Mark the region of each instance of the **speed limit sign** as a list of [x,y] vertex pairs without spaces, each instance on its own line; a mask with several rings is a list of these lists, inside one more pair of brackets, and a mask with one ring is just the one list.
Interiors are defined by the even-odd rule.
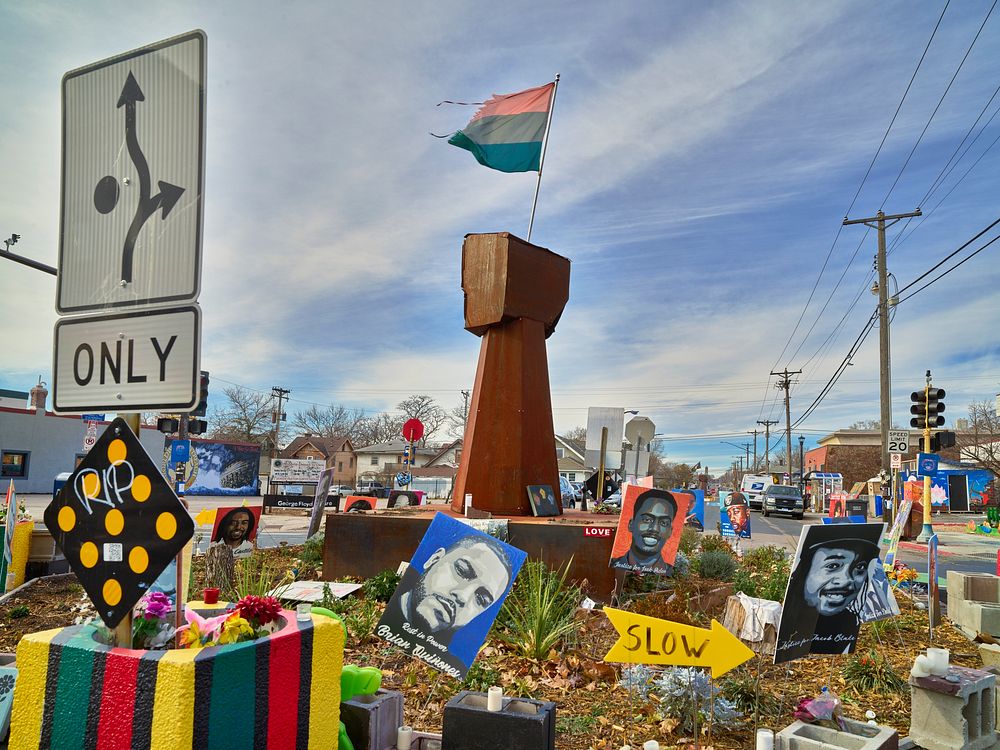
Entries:
[[909,441],[909,431],[905,430],[889,430],[888,435],[887,452],[892,453],[907,454],[909,451],[908,439]]

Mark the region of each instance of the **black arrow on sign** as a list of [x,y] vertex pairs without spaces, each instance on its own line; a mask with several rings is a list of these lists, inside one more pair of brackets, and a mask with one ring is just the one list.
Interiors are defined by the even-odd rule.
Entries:
[[145,100],[144,94],[130,70],[116,107],[125,106],[125,132],[128,151],[139,176],[140,198],[135,215],[127,233],[123,248],[122,273],[122,280],[131,283],[134,249],[138,235],[145,223],[158,209],[162,209],[161,218],[165,219],[186,189],[163,181],[157,181],[159,193],[151,197],[151,179],[148,164],[139,144],[136,129],[136,103]]

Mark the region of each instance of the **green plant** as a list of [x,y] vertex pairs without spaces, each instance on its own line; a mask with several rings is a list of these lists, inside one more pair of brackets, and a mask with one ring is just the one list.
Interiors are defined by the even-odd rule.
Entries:
[[475,661],[467,673],[465,678],[462,683],[462,688],[474,691],[486,692],[489,687],[500,685],[502,677],[500,672],[485,664],[479,661]]
[[366,580],[362,586],[362,590],[366,598],[372,599],[382,602],[388,602],[398,585],[400,580],[400,575],[393,570],[387,569],[375,576]]
[[726,581],[731,580],[736,572],[737,564],[735,558],[722,551],[716,550],[702,553],[698,559],[698,569],[702,577]]
[[700,549],[702,553],[711,552],[722,552],[734,559],[736,558],[736,552],[725,537],[715,534],[702,535],[700,542]]
[[9,618],[14,619],[22,618],[28,616],[30,613],[29,609],[27,605],[18,605],[12,608],[11,608],[8,614]]
[[699,542],[701,539],[702,534],[697,531],[693,528],[689,526],[683,526],[678,549],[690,558],[694,556]]
[[746,552],[741,559],[741,563],[736,572],[733,579],[734,592],[741,592],[751,597],[760,598],[779,602],[783,600],[790,572],[790,564],[783,548],[773,545],[766,545]]
[[273,589],[278,589],[275,593],[276,598],[281,598],[282,589],[286,587],[291,581],[290,574],[285,574],[282,570],[284,566],[277,562],[272,562],[262,555],[255,553],[249,557],[236,561],[234,568],[233,587],[226,595],[233,601],[237,601],[249,595],[260,596],[267,596]]
[[309,565],[317,566],[322,563],[323,556],[324,534],[320,532],[307,539],[299,556],[300,561]]
[[779,717],[781,706],[780,701],[766,683],[761,684],[759,679],[748,673],[725,679],[720,686],[722,693],[733,705],[736,709],[747,715],[756,715],[761,718],[770,719]]
[[591,715],[576,715],[558,714],[556,721],[556,731],[561,734],[567,734],[588,735],[592,733],[597,720],[595,716]]
[[498,618],[505,639],[524,657],[540,660],[547,658],[551,650],[576,630],[575,613],[582,596],[581,588],[566,582],[572,557],[562,569],[549,570],[542,561],[529,561],[525,563],[513,589],[505,601]]
[[869,649],[865,654],[855,654],[848,662],[843,670],[843,676],[849,688],[859,695],[864,695],[871,692],[882,693],[900,693],[907,689],[906,682],[897,674],[888,660],[873,649]]

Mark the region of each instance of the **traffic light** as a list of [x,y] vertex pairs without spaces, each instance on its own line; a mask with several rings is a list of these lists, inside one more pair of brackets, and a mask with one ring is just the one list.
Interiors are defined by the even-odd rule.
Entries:
[[176,434],[179,430],[179,421],[177,418],[169,417],[161,417],[157,419],[157,430],[166,434]]
[[913,403],[910,409],[911,414],[917,415],[910,420],[910,426],[919,429],[934,428],[944,425],[945,419],[941,414],[946,410],[943,401],[945,394],[945,389],[929,387],[923,391],[911,392],[911,399]]
[[207,421],[200,419],[189,419],[188,424],[188,433],[192,435],[197,435],[202,434],[207,431]]
[[923,429],[926,425],[926,412],[925,391],[917,391],[911,393],[911,401],[913,404],[910,408],[910,413],[917,416],[912,417],[910,421],[911,428]]
[[204,417],[207,413],[207,404],[209,389],[209,371],[200,371],[200,388],[199,401],[196,407],[190,414],[193,416]]
[[945,422],[945,418],[941,416],[945,409],[945,405],[943,401],[946,394],[944,389],[931,387],[927,389],[927,400],[926,407],[928,422],[928,426],[932,428],[943,426]]
[[931,438],[930,452],[937,453],[945,449],[955,446],[956,442],[956,433],[949,431],[942,431],[933,435]]

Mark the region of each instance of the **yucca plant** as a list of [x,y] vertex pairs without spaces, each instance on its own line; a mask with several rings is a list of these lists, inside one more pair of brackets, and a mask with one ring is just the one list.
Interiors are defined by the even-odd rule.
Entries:
[[567,581],[571,558],[564,567],[551,570],[541,561],[529,561],[524,564],[516,583],[506,600],[498,617],[503,639],[515,648],[524,657],[539,660],[546,659],[552,650],[577,628],[573,618],[582,597],[581,589]]

